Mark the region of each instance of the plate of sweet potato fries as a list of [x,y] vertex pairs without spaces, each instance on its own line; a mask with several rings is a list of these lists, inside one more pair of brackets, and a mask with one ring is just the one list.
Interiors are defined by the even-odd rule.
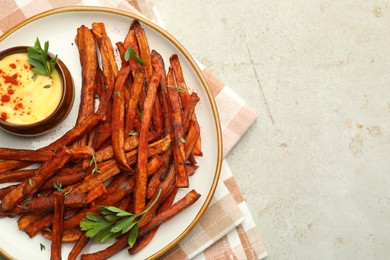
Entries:
[[0,256],[11,259],[115,259],[132,258],[136,259],[157,258],[172,250],[198,223],[211,201],[218,182],[222,158],[222,140],[219,120],[215,102],[200,69],[192,57],[176,39],[158,26],[138,15],[114,9],[94,7],[71,7],[51,10],[29,18],[0,36],[0,49],[23,45],[32,45],[37,38],[50,44],[50,51],[56,54],[68,67],[75,83],[76,93],[73,107],[67,118],[51,132],[37,137],[18,137],[0,130]]

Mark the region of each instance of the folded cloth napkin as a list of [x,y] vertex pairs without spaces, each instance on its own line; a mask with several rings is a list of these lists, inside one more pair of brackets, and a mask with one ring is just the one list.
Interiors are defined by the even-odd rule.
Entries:
[[[228,165],[224,159],[221,173],[221,177],[213,199],[204,215],[195,227],[181,242],[163,257],[170,259],[207,259],[224,258],[247,259],[260,259],[267,255],[265,247],[260,238],[259,233],[243,197]],[[98,1],[80,0],[59,1],[55,0],[1,0],[0,5],[0,34],[6,31],[25,19],[38,13],[55,8],[74,5],[101,6],[112,7],[142,15],[140,12],[147,12],[146,17],[163,27],[162,22],[155,7],[146,0],[131,0],[127,1],[121,0],[102,0]],[[216,102],[220,117],[224,147],[223,154],[227,154],[256,119],[256,115],[244,101],[210,71],[199,64],[209,85]]]

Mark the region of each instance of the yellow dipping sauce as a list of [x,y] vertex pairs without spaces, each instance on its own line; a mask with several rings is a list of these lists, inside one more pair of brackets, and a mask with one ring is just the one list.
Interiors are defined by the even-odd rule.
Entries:
[[19,53],[7,56],[0,61],[0,119],[7,122],[20,125],[31,124],[43,120],[53,113],[59,104],[62,96],[63,88],[63,84],[60,75],[55,69],[50,77],[39,75],[34,79],[34,74],[28,61],[27,53]]

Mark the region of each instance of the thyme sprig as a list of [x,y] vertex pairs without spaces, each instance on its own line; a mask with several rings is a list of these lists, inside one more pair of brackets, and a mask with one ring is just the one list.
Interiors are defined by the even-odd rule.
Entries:
[[98,160],[95,154],[95,152],[93,148],[90,148],[91,152],[91,161],[90,159],[89,166],[95,165],[94,166],[94,167],[92,171],[92,174],[100,173],[100,169],[98,167]]

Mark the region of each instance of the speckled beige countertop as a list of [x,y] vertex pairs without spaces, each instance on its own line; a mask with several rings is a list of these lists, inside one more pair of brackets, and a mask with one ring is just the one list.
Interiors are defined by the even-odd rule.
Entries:
[[200,62],[207,66],[244,99],[258,113],[258,119],[228,156],[227,160],[247,201],[268,251],[269,259],[388,259],[390,252],[390,50],[390,2],[382,0],[359,0],[331,1],[327,0],[299,1],[227,0],[221,1],[155,0],[156,4],[169,32],[175,36]]

